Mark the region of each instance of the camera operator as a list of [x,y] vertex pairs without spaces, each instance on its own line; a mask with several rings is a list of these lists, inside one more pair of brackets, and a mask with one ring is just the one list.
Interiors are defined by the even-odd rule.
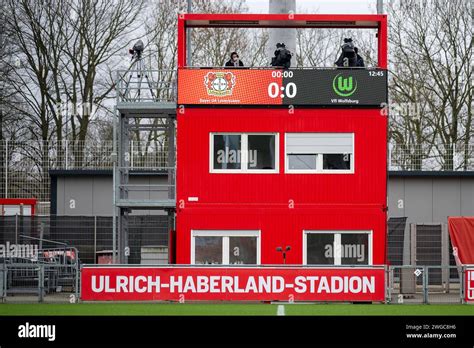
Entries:
[[132,61],[135,59],[140,60],[142,56],[142,52],[144,51],[144,43],[140,40],[138,40],[134,45],[132,49],[129,49],[129,52],[132,56]]
[[284,43],[277,43],[276,46],[277,48],[274,53],[274,58],[273,56],[271,62],[271,66],[278,67],[282,67],[286,69],[290,68],[291,64],[292,53],[287,49]]
[[237,52],[232,52],[230,56],[230,60],[225,63],[225,67],[243,67],[244,65],[244,64],[239,58],[239,54],[238,56]]
[[356,47],[354,48],[356,55],[356,60],[357,58],[356,66],[359,67],[365,67],[365,64],[363,59],[358,53],[358,48]]
[[357,58],[356,49],[352,40],[352,38],[344,38],[344,43],[341,47],[342,52],[341,53],[338,59],[335,63],[336,66],[341,67],[353,67],[357,66]]

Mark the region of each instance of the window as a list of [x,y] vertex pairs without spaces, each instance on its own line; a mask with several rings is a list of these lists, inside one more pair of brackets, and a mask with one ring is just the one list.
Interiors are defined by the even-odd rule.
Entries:
[[315,154],[289,154],[288,157],[288,166],[290,170],[316,170],[317,155]]
[[323,154],[323,170],[350,170],[351,165],[350,167],[351,155],[348,153],[344,154]]
[[214,169],[241,169],[241,135],[221,134],[216,134],[213,136],[214,146],[213,156],[214,160]]
[[286,173],[354,173],[354,137],[353,133],[286,133]]
[[210,172],[217,173],[278,173],[278,134],[262,134],[250,133],[246,134],[228,133],[211,133],[210,147],[211,153],[211,163]]
[[307,235],[307,264],[319,264],[317,265],[329,264],[334,265],[334,255],[327,255],[325,246],[332,246],[334,242],[334,234],[326,233],[312,233]]
[[191,254],[191,264],[260,264],[260,231],[192,231]]
[[199,264],[222,264],[222,237],[200,236],[195,238],[195,258]]
[[248,167],[246,167],[250,170],[256,170],[260,169],[265,170],[276,170],[275,143],[275,135],[256,135],[248,134]]
[[314,265],[372,265],[372,235],[371,231],[304,231],[303,246],[303,264]]

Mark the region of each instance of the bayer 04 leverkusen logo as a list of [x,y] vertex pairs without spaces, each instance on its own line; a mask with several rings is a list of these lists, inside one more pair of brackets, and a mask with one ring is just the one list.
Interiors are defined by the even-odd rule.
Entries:
[[208,72],[204,78],[204,83],[206,87],[208,95],[217,96],[225,96],[232,95],[233,88],[235,87],[235,82],[236,78],[232,72]]
[[333,82],[333,89],[336,94],[342,97],[348,97],[354,94],[357,89],[357,80],[352,76],[344,76],[341,72],[334,77]]

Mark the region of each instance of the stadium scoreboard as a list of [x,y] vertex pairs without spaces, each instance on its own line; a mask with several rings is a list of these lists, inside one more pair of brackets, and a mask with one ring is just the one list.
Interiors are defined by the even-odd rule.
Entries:
[[178,69],[178,105],[207,105],[211,106],[228,105],[251,106],[261,105],[276,106],[287,106],[342,107],[346,106],[380,108],[384,107],[387,102],[387,71],[382,69],[290,69],[286,70],[278,69]]

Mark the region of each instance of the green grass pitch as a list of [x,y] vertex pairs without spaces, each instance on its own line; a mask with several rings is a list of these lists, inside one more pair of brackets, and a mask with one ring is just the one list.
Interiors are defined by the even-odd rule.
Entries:
[[[279,305],[273,304],[254,304],[204,303],[191,303],[185,304],[169,303],[83,303],[79,304],[0,304],[0,316],[11,315],[25,316],[38,315],[146,315],[158,316],[165,315],[251,315],[277,315]],[[343,315],[347,316],[358,315],[474,315],[474,305],[403,305],[363,304],[284,304],[284,315]]]

